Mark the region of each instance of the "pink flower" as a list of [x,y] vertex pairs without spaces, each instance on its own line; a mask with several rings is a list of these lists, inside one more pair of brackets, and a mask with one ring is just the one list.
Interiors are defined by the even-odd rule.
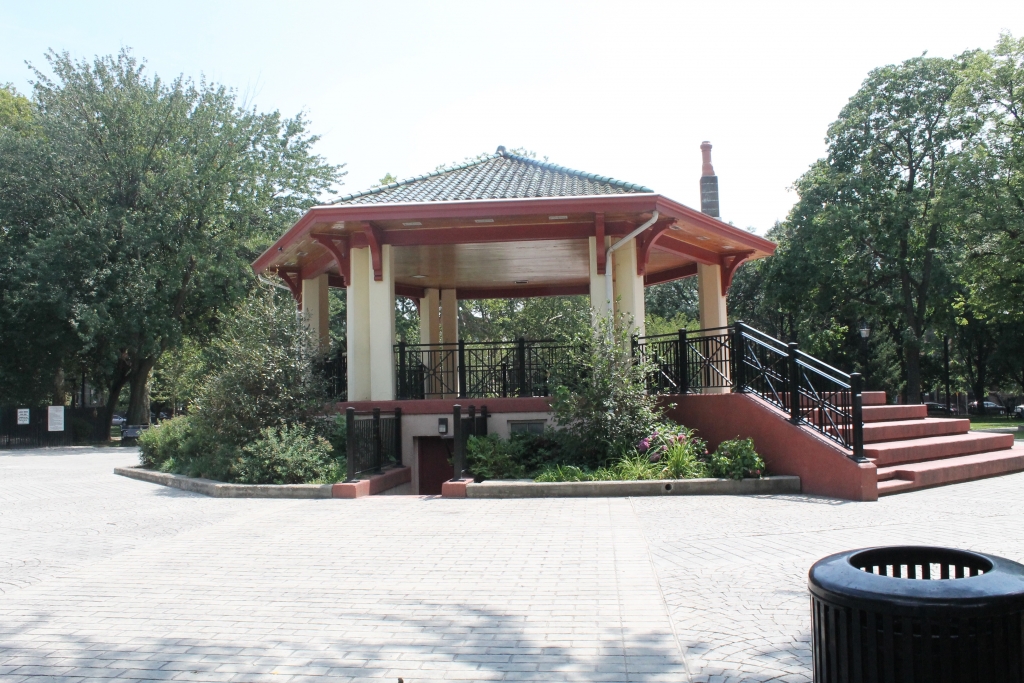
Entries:
[[650,447],[650,438],[648,437],[641,440],[638,445],[638,449],[642,452],[646,452]]

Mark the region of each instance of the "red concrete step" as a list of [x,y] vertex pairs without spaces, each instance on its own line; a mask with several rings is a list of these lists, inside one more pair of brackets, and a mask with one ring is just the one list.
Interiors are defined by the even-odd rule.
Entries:
[[966,434],[970,428],[970,420],[961,419],[925,418],[907,420],[869,423],[864,425],[863,431],[865,443],[873,443],[958,434]]
[[886,405],[886,395],[884,391],[864,391],[862,394],[862,405],[865,406]]
[[878,469],[878,492],[879,496],[910,490],[961,482],[1024,471],[1024,444],[1003,450],[962,456],[883,468]]
[[900,420],[923,419],[927,417],[927,408],[924,404],[908,405],[864,405],[863,410],[863,419],[865,423]]
[[1012,434],[988,434],[977,432],[969,432],[965,434],[938,436],[898,441],[865,444],[864,453],[867,458],[874,460],[877,468],[904,463],[927,461],[1011,448],[1014,442]]

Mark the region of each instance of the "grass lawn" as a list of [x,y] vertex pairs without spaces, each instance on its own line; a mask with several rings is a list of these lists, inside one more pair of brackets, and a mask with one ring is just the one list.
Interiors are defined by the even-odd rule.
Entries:
[[[1010,418],[995,416],[989,416],[970,416],[971,424],[971,429],[992,429],[997,428],[1020,427],[1024,422],[1015,418]],[[1024,439],[1024,432],[1017,431],[1016,439]]]

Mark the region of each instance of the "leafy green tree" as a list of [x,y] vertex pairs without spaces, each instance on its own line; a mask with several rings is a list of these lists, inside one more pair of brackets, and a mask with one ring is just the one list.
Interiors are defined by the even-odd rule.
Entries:
[[[2,214],[2,221],[19,225],[15,246],[25,255],[15,269],[22,273],[8,295],[17,302],[45,299],[50,308],[41,312],[55,328],[69,328],[77,339],[75,355],[108,385],[108,414],[112,412],[124,385],[130,387],[128,421],[143,422],[147,382],[158,359],[187,335],[209,336],[221,318],[253,283],[249,260],[340,180],[342,172],[311,152],[317,138],[307,133],[305,120],[239,107],[235,94],[224,87],[180,78],[167,82],[149,74],[126,49],[116,56],[76,62],[66,54],[48,54],[51,77],[35,69],[34,112],[39,135],[0,171],[7,207],[14,207],[14,219]],[[61,366],[69,361],[68,348],[53,352]]]
[[459,321],[461,336],[468,341],[509,341],[520,338],[539,340],[544,339],[566,340],[574,338],[590,329],[590,306],[589,297],[581,296],[541,297],[521,299],[495,299],[464,301],[460,302]]

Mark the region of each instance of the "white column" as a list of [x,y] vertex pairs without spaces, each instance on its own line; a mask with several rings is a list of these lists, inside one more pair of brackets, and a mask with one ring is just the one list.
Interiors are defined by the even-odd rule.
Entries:
[[382,281],[375,281],[371,267],[367,272],[368,294],[370,364],[370,388],[371,400],[393,400],[395,391],[395,362],[394,358],[395,330],[395,295],[393,273],[393,253],[391,245],[381,245]]
[[[615,312],[632,318],[633,331],[643,337],[645,326],[645,312],[643,276],[637,274],[637,247],[635,238],[612,253],[614,264],[614,288]],[[606,268],[611,266],[607,263]]]
[[302,309],[304,322],[318,341],[318,350],[323,353],[330,350],[328,277],[326,273],[314,278],[302,280]]
[[598,273],[598,248],[603,251],[607,248],[605,244],[598,246],[596,237],[590,236],[589,241],[590,263],[590,296],[592,312],[595,319],[608,315],[608,306],[605,281],[605,275]]
[[[700,324],[702,329],[725,327],[728,323],[726,304],[726,298],[721,292],[721,267],[717,265],[698,264],[698,296]],[[730,364],[727,357],[728,351],[723,346],[718,354],[714,354],[709,347],[708,353],[721,372],[728,375],[730,371]],[[725,387],[712,387],[703,389],[702,393],[710,394],[729,393],[729,389]],[[723,330],[718,330],[711,334],[721,334]]]
[[439,296],[439,289],[428,288],[424,290],[425,296],[419,300],[420,306],[420,344],[438,344],[440,339]]
[[455,289],[440,289],[441,307],[441,330],[442,342],[445,344],[452,344],[457,343],[459,338],[458,331],[458,305]]
[[728,322],[726,306],[726,298],[721,292],[721,267],[717,265],[698,264],[698,289],[700,325],[702,329],[727,326]]
[[350,280],[347,287],[347,357],[348,401],[364,401],[371,399],[370,380],[369,296],[369,282],[374,278],[370,262],[370,251],[367,247],[350,250]]

